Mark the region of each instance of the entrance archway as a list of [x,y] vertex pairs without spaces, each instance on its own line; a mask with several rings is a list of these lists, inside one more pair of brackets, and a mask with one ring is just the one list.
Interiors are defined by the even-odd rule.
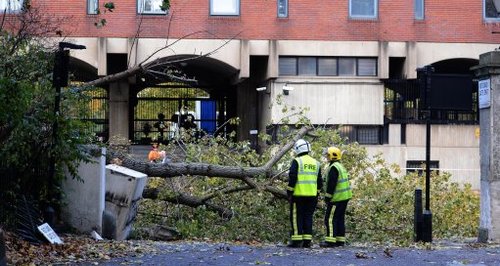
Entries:
[[[137,82],[131,89],[130,111],[131,117],[129,125],[129,135],[134,144],[148,144],[152,142],[167,142],[176,136],[180,128],[194,128],[199,130],[200,134],[224,134],[235,129],[226,120],[236,117],[236,87],[238,70],[220,61],[207,57],[198,57],[191,55],[178,55],[163,59],[167,62],[174,62],[168,64],[171,75],[167,77],[160,75],[149,74],[137,77]],[[164,68],[152,71],[160,73]]]

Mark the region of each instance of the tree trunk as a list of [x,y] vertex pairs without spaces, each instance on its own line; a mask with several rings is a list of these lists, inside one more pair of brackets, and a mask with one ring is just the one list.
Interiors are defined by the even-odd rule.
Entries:
[[296,141],[312,129],[308,127],[302,127],[297,133],[293,139],[280,148],[273,158],[268,161],[265,165],[257,167],[250,167],[230,166],[218,165],[203,163],[164,163],[162,164],[140,161],[126,157],[124,154],[119,154],[115,152],[111,151],[108,154],[108,162],[115,162],[119,157],[120,165],[153,177],[171,177],[188,175],[197,176],[220,177],[239,179],[250,177],[253,178],[259,176],[271,177],[273,175],[272,166],[278,162],[293,146]]

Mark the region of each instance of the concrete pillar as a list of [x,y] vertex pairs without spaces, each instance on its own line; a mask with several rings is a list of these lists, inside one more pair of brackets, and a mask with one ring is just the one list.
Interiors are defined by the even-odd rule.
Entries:
[[279,59],[278,44],[276,40],[269,40],[269,58],[268,60],[267,79],[274,79],[278,77],[279,75]]
[[416,70],[418,66],[417,63],[417,54],[416,43],[414,42],[406,42],[406,50],[405,71],[405,75],[407,79],[415,79],[417,76],[417,72]]
[[109,93],[109,120],[110,138],[119,136],[120,138],[130,139],[129,134],[128,125],[129,127],[129,86],[128,81],[120,81],[110,84]]
[[378,62],[379,76],[381,79],[385,79],[389,78],[389,65],[388,46],[388,42],[386,41],[379,41],[379,60]]
[[472,68],[475,72],[476,76],[479,80],[480,129],[480,147],[481,193],[480,216],[480,226],[478,240],[484,242],[491,240],[496,241],[500,240],[500,51],[494,51],[480,55],[480,60],[479,65]]
[[106,76],[107,74],[107,39],[102,37],[101,36],[98,40],[97,54],[98,66],[98,75],[101,76]]
[[130,68],[136,65],[137,65],[137,59],[138,53],[137,55],[138,45],[138,40],[135,38],[128,38],[127,41],[127,49],[129,61],[128,64],[128,68]]
[[249,41],[247,40],[241,40],[240,43],[240,66],[239,79],[243,79],[251,77],[250,76],[250,48]]

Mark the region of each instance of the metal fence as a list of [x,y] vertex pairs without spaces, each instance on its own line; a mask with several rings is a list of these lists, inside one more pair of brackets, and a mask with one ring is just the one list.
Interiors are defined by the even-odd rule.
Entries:
[[[384,110],[386,122],[391,123],[425,123],[425,118],[422,111],[425,108],[423,102],[423,93],[417,80],[388,79],[384,81],[385,85],[384,102]],[[446,124],[450,123],[465,124],[477,124],[479,120],[478,109],[477,83],[474,83],[475,88],[470,96],[472,99],[472,106],[470,110],[433,110],[431,113],[431,123],[438,124]],[[442,97],[456,97],[453,93],[439,96]]]
[[82,118],[83,121],[87,121],[92,122],[90,130],[95,133],[97,137],[101,138],[102,141],[107,141],[109,137],[109,98],[107,90],[100,88],[83,92],[92,98],[89,103],[89,108],[90,112],[86,116]]

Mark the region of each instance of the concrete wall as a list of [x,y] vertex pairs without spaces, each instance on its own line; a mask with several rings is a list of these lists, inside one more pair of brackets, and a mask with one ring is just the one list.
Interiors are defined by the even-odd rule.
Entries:
[[[480,166],[478,125],[431,125],[431,160],[435,160],[439,161],[440,171],[445,171],[452,174],[451,181],[461,183],[469,183],[475,191],[480,189]],[[366,146],[370,155],[382,153],[384,158],[390,163],[395,163],[405,170],[407,160],[414,160],[425,161],[425,153],[426,129],[425,125],[407,125],[406,134],[406,144],[400,144],[401,125],[397,124],[390,127],[389,132],[389,144],[381,145],[370,145]]]
[[[279,77],[272,87],[272,92],[273,102],[276,102],[276,97],[283,93],[283,86],[285,83],[295,89],[288,94],[282,96],[283,104],[290,107],[303,108],[307,108],[306,116],[310,119],[313,124],[359,124],[382,125],[384,112],[383,105],[383,86],[378,79],[358,79],[354,78],[351,80],[341,79],[344,81],[333,82],[323,79],[313,79],[309,78],[307,81],[303,79]],[[289,112],[282,113],[282,106],[275,104],[272,110],[272,121],[279,121],[284,117],[289,116],[298,111],[288,108]],[[295,123],[297,117],[292,117],[292,123]]]
[[[102,216],[104,209],[105,185],[105,159],[102,155],[101,157],[96,157],[92,163],[82,163],[78,168],[78,173],[83,181],[79,181],[68,176],[62,183],[62,188],[66,196],[65,203],[62,210],[62,217],[65,223],[81,232],[87,233],[94,230],[100,234],[102,233]],[[105,154],[106,150],[102,148],[102,153]]]

